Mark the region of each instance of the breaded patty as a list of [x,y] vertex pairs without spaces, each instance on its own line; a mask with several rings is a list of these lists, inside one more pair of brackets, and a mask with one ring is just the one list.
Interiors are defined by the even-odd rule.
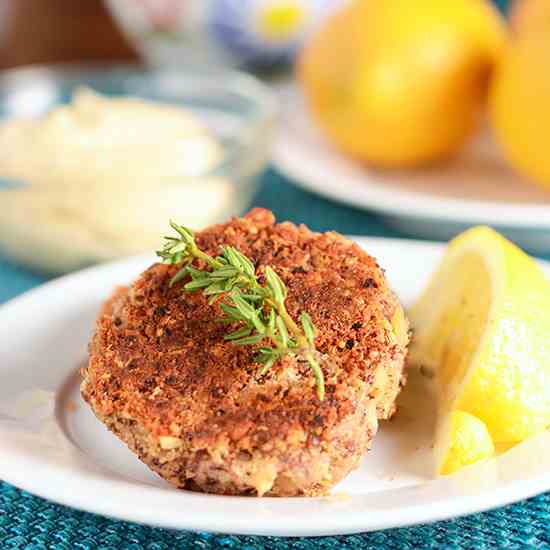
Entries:
[[253,346],[236,346],[224,340],[229,326],[217,322],[222,313],[218,305],[209,305],[202,292],[184,293],[180,284],[170,287],[169,282],[179,267],[156,264],[146,270],[130,288],[117,290],[102,310],[90,348],[89,364],[83,371],[82,395],[102,422],[128,445],[151,469],[179,488],[216,493],[290,496],[323,494],[357,466],[376,434],[379,419],[390,418],[401,384],[409,330],[404,314],[375,259],[349,240],[334,232],[319,234],[290,223],[276,224],[271,212],[257,208],[244,217],[206,229],[195,236],[199,247],[217,256],[221,245],[233,245],[252,260],[259,275],[266,264],[272,266],[288,287],[287,309],[295,320],[302,310],[309,313],[317,329],[315,344],[321,355],[327,394],[322,402],[318,399],[314,378],[308,365],[288,355],[261,378]]

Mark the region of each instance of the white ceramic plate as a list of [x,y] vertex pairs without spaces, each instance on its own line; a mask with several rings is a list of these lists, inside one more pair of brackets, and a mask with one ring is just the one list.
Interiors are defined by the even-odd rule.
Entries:
[[313,123],[301,97],[294,87],[286,85],[279,88],[281,103],[281,118],[273,151],[273,162],[283,173],[306,189],[340,202],[381,213],[387,223],[408,234],[425,238],[447,240],[470,225],[483,224],[495,227],[525,248],[540,254],[550,254],[550,194],[515,175],[506,164],[487,133],[483,134],[468,147],[461,156],[446,164],[423,170],[386,172],[369,169],[343,155],[331,146]]
[[[98,309],[115,285],[130,283],[153,259],[140,257],[92,268],[48,283],[0,307],[0,478],[40,496],[84,510],[133,521],[172,528],[237,533],[291,536],[342,534],[427,522],[482,510],[515,501],[550,489],[550,434],[545,433],[482,465],[475,465],[454,476],[436,481],[430,478],[431,406],[420,378],[413,377],[402,396],[399,413],[394,421],[383,423],[372,450],[357,469],[327,497],[290,499],[213,496],[172,489],[145,466],[97,421],[78,394],[78,367],[86,356],[87,344]],[[371,238],[360,240],[387,270],[392,284],[406,305],[417,295],[441,255],[442,245]]]

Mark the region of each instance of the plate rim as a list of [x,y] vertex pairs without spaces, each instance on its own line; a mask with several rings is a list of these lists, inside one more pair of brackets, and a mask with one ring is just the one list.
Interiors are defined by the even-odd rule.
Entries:
[[[488,224],[498,227],[508,227],[516,229],[550,231],[550,205],[543,206],[532,203],[499,202],[448,197],[440,197],[429,193],[410,191],[393,187],[389,188],[367,178],[362,182],[361,194],[356,192],[357,186],[341,185],[336,186],[328,183],[325,175],[317,170],[308,169],[308,163],[298,161],[296,157],[297,151],[287,145],[290,134],[290,126],[279,122],[272,149],[272,164],[293,183],[302,188],[340,203],[369,211],[378,211],[384,214],[409,219],[428,221],[437,221],[461,224]],[[300,94],[298,88],[292,84],[285,84],[278,89],[281,106],[281,118],[289,116],[289,108],[298,109],[310,120],[306,107],[296,100]],[[355,168],[358,164],[341,156],[344,161]],[[336,151],[329,143],[324,141],[332,151]],[[345,174],[339,183],[345,183]],[[294,138],[293,143],[300,141]]]
[[[18,462],[34,469],[38,474],[43,469],[50,479],[58,481],[54,490],[37,489],[24,474],[11,476],[6,482],[43,499],[84,512],[97,514],[114,519],[160,528],[237,535],[289,537],[313,537],[342,536],[391,529],[410,527],[458,518],[488,511],[522,501],[547,491],[550,487],[550,472],[542,478],[518,481],[481,494],[467,495],[453,499],[453,507],[430,505],[430,516],[426,514],[427,507],[420,504],[399,508],[399,514],[369,509],[370,524],[366,527],[361,521],[361,517],[365,512],[341,515],[337,524],[320,527],[315,523],[298,526],[282,531],[272,525],[259,529],[249,523],[247,517],[243,517],[239,523],[233,515],[226,519],[220,513],[216,519],[216,525],[214,529],[209,516],[193,516],[192,521],[174,521],[172,515],[164,517],[158,514],[160,504],[155,501],[157,511],[156,519],[151,521],[148,510],[139,506],[133,510],[116,505],[117,499],[99,499],[83,504],[83,499],[76,496],[78,492],[64,490],[64,482],[69,482],[67,475],[58,475],[63,469],[45,467],[35,460]],[[173,509],[172,504],[176,504],[175,499],[169,499],[168,495],[174,496],[177,492],[155,487],[142,486],[125,481],[108,481],[86,477],[85,481],[89,492],[96,494],[106,493],[112,495],[115,490],[126,490],[129,494],[124,498],[128,502],[150,498],[152,503],[161,491],[166,493],[161,498],[165,499],[165,510]],[[237,497],[197,494],[189,492],[186,496],[196,501],[210,499],[250,500],[255,497]],[[287,500],[326,500],[332,497],[295,497]],[[515,485],[520,484],[525,487],[521,494],[515,490]],[[0,456],[0,467],[4,470],[6,461]],[[282,500],[277,497],[262,497],[263,499]],[[279,515],[278,519],[290,519]],[[115,483],[115,489],[108,486]]]
[[[232,516],[217,515],[214,522],[207,514],[203,517],[182,515],[175,522],[174,515],[156,515],[152,520],[146,507],[134,508],[121,506],[118,498],[85,499],[87,493],[120,496],[127,504],[137,498],[148,499],[169,510],[179,500],[182,508],[181,493],[159,487],[148,486],[122,478],[109,479],[93,473],[78,476],[70,469],[47,463],[38,456],[7,448],[0,440],[0,472],[3,480],[40,497],[81,510],[127,521],[167,528],[233,534],[271,536],[325,536],[349,534],[429,523],[485,511],[531,497],[550,489],[550,473],[525,480],[516,480],[480,494],[462,495],[453,499],[451,506],[434,504],[427,506],[421,502],[399,508],[397,513],[371,509],[337,516],[339,520],[321,526],[315,521],[301,525],[295,524],[282,530],[273,523],[259,527],[249,522],[247,516],[238,521]],[[93,273],[102,274],[129,264],[144,265],[155,258],[149,254],[126,258],[94,266],[57,278],[23,293],[0,305],[0,317],[16,310],[21,303],[32,302],[41,293],[54,293],[68,284],[75,285]],[[393,248],[407,246],[439,253],[445,248],[445,244],[436,242],[363,236],[349,236],[361,245]],[[187,497],[198,503],[221,499],[239,500],[245,502],[259,502],[249,497],[223,497],[198,493],[187,493]],[[266,496],[264,500],[279,502],[281,508],[286,501],[323,501],[334,499],[330,496],[317,499],[302,498],[284,499]],[[65,489],[76,481],[86,482],[86,494]],[[549,274],[550,262],[537,260]],[[84,452],[74,446],[75,451],[85,456]],[[368,526],[364,520],[367,512],[369,516]],[[34,477],[28,475],[28,471],[34,472]],[[37,479],[48,480],[41,484]]]

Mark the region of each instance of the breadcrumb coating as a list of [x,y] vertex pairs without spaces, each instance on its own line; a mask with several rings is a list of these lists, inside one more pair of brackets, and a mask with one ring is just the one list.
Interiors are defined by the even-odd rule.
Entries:
[[317,328],[315,344],[323,358],[326,398],[319,402],[314,379],[308,365],[287,356],[260,379],[253,346],[236,346],[223,339],[229,328],[216,320],[223,314],[218,304],[209,305],[202,293],[183,293],[181,285],[168,285],[178,267],[156,264],[145,271],[131,287],[118,289],[102,309],[90,347],[89,365],[83,371],[82,394],[97,416],[157,473],[178,487],[224,494],[323,495],[359,463],[377,431],[378,420],[390,417],[402,383],[409,325],[376,260],[351,241],[334,232],[320,234],[287,222],[276,224],[272,212],[256,208],[247,215],[207,229],[195,235],[199,247],[215,256],[222,245],[233,245],[253,261],[258,275],[269,264],[288,286],[287,309],[294,319],[307,310]]

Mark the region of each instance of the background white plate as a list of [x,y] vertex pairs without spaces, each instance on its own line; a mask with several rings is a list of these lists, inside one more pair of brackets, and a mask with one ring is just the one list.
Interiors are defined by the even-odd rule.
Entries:
[[[360,468],[348,476],[329,497],[288,499],[214,496],[175,490],[153,474],[95,419],[78,394],[78,368],[86,355],[87,344],[99,306],[116,285],[129,283],[153,258],[138,257],[90,269],[53,281],[0,307],[0,478],[36,494],[84,510],[119,518],[172,528],[266,535],[322,535],[351,533],[437,520],[501,505],[550,489],[550,433],[546,433],[523,444],[496,459],[466,469],[449,479],[430,479],[431,400],[427,398],[420,380],[412,375],[395,420],[383,423],[371,451]],[[405,303],[410,303],[421,289],[440,257],[442,245],[370,238],[360,240],[388,272],[391,283]]]
[[275,165],[292,180],[309,190],[337,201],[357,207],[380,212],[387,223],[408,234],[425,238],[446,240],[471,225],[481,224],[493,226],[525,248],[540,254],[550,254],[550,194],[515,175],[506,164],[487,132],[473,141],[463,154],[450,162],[429,169],[391,172],[373,170],[345,157],[328,142],[314,124],[298,91],[291,84],[279,87],[281,116],[272,159]]

